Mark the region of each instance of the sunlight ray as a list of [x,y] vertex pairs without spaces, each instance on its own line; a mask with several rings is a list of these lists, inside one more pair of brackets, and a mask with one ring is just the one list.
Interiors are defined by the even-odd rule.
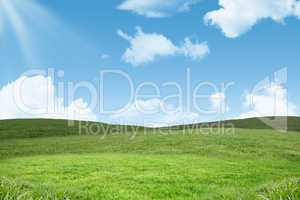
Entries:
[[0,13],[0,34],[2,32],[3,28],[3,21],[1,11]]
[[37,59],[34,55],[34,50],[31,46],[32,42],[29,35],[29,31],[26,26],[21,16],[18,12],[17,5],[16,7],[15,1],[9,0],[2,0],[2,4],[3,10],[15,32],[17,38],[20,44],[20,48],[25,57],[25,58],[30,65],[36,63]]
[[[26,62],[26,67],[40,67],[45,64],[43,57],[43,46],[40,44],[51,44],[53,48],[51,51],[56,53],[60,52],[53,49],[59,50],[64,47],[61,38],[68,38],[63,42],[74,46],[73,50],[77,48],[81,50],[84,48],[88,55],[94,56],[92,59],[97,58],[99,52],[94,47],[80,37],[73,31],[48,9],[44,7],[35,0],[0,0],[2,7],[3,16],[6,18],[8,23],[12,27],[20,47],[20,50]],[[70,53],[65,51],[61,51],[66,57],[75,56]]]
[[[0,9],[0,34],[3,32],[4,28],[4,17],[2,9]],[[1,8],[1,4],[0,2],[0,6]]]

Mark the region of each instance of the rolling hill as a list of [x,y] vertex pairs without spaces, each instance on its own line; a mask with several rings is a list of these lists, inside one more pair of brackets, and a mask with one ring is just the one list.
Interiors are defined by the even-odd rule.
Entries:
[[175,129],[191,128],[212,127],[232,127],[244,129],[271,129],[275,128],[273,127],[264,122],[269,122],[276,127],[276,125],[279,125],[279,127],[285,127],[290,131],[300,131],[300,117],[264,117],[260,118],[255,118],[241,119],[231,120],[216,122],[200,123],[196,124],[192,124],[177,126],[172,127]]
[[[50,200],[54,199],[95,200],[144,200],[172,199],[187,200],[191,199],[212,200],[266,200],[300,200],[300,119],[295,117],[289,117],[288,122],[289,131],[285,133],[274,130],[262,123],[260,119],[251,119],[227,121],[222,122],[226,128],[226,124],[233,123],[236,128],[234,134],[222,134],[215,132],[208,134],[201,134],[201,127],[212,126],[212,123],[206,123],[166,128],[148,128],[133,126],[124,126],[90,122],[74,122],[74,126],[68,126],[68,121],[40,119],[30,120],[10,120],[0,121],[0,200]],[[187,133],[181,130],[191,130]]]
[[[117,125],[93,122],[69,121],[65,120],[41,119],[20,119],[18,120],[0,120],[0,139],[19,138],[48,137],[46,136],[63,136],[78,135],[79,133],[83,135],[88,135],[95,132],[100,134],[104,132],[110,133],[126,131],[130,132],[133,131],[156,131],[160,128],[149,128],[136,126]],[[275,117],[269,117],[267,118],[251,118],[247,119],[231,120],[219,122],[212,122],[177,126],[161,128],[163,130],[165,129],[172,130],[193,129],[209,127],[232,127],[232,124],[235,128],[246,129],[272,129],[271,127],[264,123],[264,119],[272,120]],[[300,117],[288,117],[287,120],[287,127],[289,131],[300,131]],[[287,119],[285,117],[280,117],[276,119],[280,121],[285,121]],[[71,125],[67,124],[70,122],[73,124]]]

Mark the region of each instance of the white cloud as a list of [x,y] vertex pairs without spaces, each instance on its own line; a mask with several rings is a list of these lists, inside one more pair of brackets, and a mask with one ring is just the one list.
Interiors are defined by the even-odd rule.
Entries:
[[200,60],[204,58],[210,51],[208,46],[206,42],[200,43],[191,43],[193,42],[189,39],[191,38],[185,38],[183,46],[182,45],[181,50],[186,57],[189,57],[193,59],[194,60]]
[[279,23],[283,23],[286,17],[295,16],[300,16],[299,1],[293,0],[219,0],[220,9],[210,12],[205,15],[204,20],[207,24],[214,25],[218,26],[228,38],[233,38],[237,37],[251,29],[253,26],[261,20],[269,18]]
[[209,48],[206,42],[200,43],[193,43],[189,38],[185,38],[184,42],[182,46],[176,46],[173,42],[163,35],[156,33],[144,33],[140,27],[137,27],[137,33],[132,37],[120,30],[117,32],[119,36],[126,40],[130,42],[130,47],[126,49],[122,57],[124,61],[133,65],[136,66],[142,65],[147,63],[152,62],[158,57],[172,56],[177,55],[183,55],[191,58],[194,60],[200,60],[204,58],[209,52]]
[[46,77],[39,75],[31,77],[22,76],[15,81],[8,84],[0,89],[0,97],[1,101],[0,108],[0,119],[32,118],[43,118],[64,119],[87,120],[94,121],[96,120],[96,116],[88,106],[86,102],[82,99],[76,99],[69,104],[70,105],[65,106],[64,99],[56,96],[55,87],[50,77]]
[[220,93],[219,92],[212,94],[210,97],[210,101],[212,106],[212,110],[216,112],[217,113],[221,114],[226,113],[229,109],[229,108],[226,102],[226,97],[224,93]]
[[245,96],[244,106],[249,110],[245,113],[241,114],[240,118],[258,117],[273,116],[294,116],[298,115],[299,109],[293,102],[288,101],[287,90],[282,86],[278,84],[272,83],[270,85],[265,87],[263,91],[258,94],[254,94],[248,93]]
[[118,112],[110,116],[112,122],[120,124],[130,124],[146,126],[151,127],[157,127],[178,125],[198,123],[210,119],[210,117],[214,116],[213,119],[217,120],[220,114],[224,114],[229,111],[229,107],[226,102],[226,97],[224,93],[216,93],[212,94],[208,100],[211,112],[210,114],[190,111],[188,112],[184,110],[181,106],[175,106],[160,99],[156,98],[151,99],[147,100],[137,100],[130,104],[120,112]]
[[298,1],[295,5],[295,9],[294,13],[300,20],[300,1]]
[[168,39],[164,36],[156,33],[146,34],[139,27],[138,26],[136,35],[133,38],[124,33],[120,30],[118,32],[119,35],[123,38],[129,41],[131,45],[125,52],[123,56],[124,61],[133,65],[139,65],[145,63],[152,62],[156,57],[161,56],[168,56],[173,55],[177,52],[177,47]]
[[180,12],[189,11],[191,6],[196,3],[200,1],[198,0],[125,0],[122,4],[118,6],[118,9],[128,11],[130,11],[139,15],[140,15],[151,18],[160,18],[170,16],[178,12]]
[[143,126],[156,127],[176,125],[183,124],[187,124],[199,122],[201,116],[197,113],[191,112],[186,112],[182,110],[184,109],[179,108],[175,108],[175,106],[171,104],[168,104],[163,101],[159,99],[151,99],[149,100],[137,100],[131,104],[125,109],[122,112],[111,115],[111,119],[117,123],[126,124],[142,125]]

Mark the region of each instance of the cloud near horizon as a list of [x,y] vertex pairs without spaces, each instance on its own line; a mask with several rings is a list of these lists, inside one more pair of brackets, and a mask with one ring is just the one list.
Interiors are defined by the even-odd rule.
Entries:
[[249,30],[260,21],[266,19],[271,19],[276,22],[280,23],[284,23],[285,18],[290,17],[296,17],[300,18],[300,1],[294,0],[219,0],[220,9],[209,12],[205,15],[204,20],[207,25],[213,25],[219,27],[227,38],[234,38],[238,37]]
[[200,114],[193,112],[186,112],[181,108],[176,108],[173,104],[169,104],[158,98],[143,100],[137,100],[127,106],[122,112],[116,113],[110,116],[112,120],[120,124],[132,125],[138,125],[150,127],[159,127],[176,125],[185,124],[195,123],[200,121]]
[[215,113],[223,114],[229,111],[229,106],[227,105],[226,98],[225,94],[220,92],[216,92],[218,93],[215,93],[210,96],[210,100],[213,111],[217,112]]
[[222,115],[230,109],[226,103],[226,98],[224,93],[214,93],[209,96],[208,100],[210,107],[211,112],[206,116],[206,114],[195,111],[187,111],[181,106],[175,106],[174,104],[168,103],[163,100],[159,98],[156,98],[144,100],[136,100],[131,103],[120,112],[110,115],[111,119],[117,123],[129,125],[139,125],[153,127],[158,127],[180,125],[187,124],[198,123],[202,121],[207,117],[213,115],[218,118],[219,115]]
[[150,18],[161,18],[171,16],[179,12],[185,12],[190,10],[191,6],[199,2],[199,0],[146,0],[125,0],[117,7],[119,10],[128,11],[132,12],[139,15]]
[[[72,101],[67,105],[64,99],[56,95],[55,87],[51,78],[39,75],[31,77],[22,76],[16,80],[0,88],[0,98],[2,99],[0,107],[0,120],[7,119],[38,118],[63,119],[97,121],[97,115],[89,108],[87,103],[82,98],[78,98]],[[160,99],[155,98],[146,100],[137,100],[132,103],[122,111],[108,116],[104,116],[107,123],[114,123],[139,125],[155,127],[185,124],[203,122],[206,118],[205,114],[192,111],[185,111],[181,106],[177,107],[173,104],[167,103]],[[287,91],[281,84],[271,83],[257,93],[246,93],[243,104],[247,111],[241,114],[239,118],[263,117],[268,116],[299,116],[300,107],[288,100]],[[218,114],[223,114],[229,111],[229,107],[227,103],[225,94],[221,93],[214,93],[207,99],[210,103],[210,108],[218,117]]]
[[97,117],[82,98],[75,99],[70,102],[69,105],[65,105],[65,102],[63,98],[57,96],[53,82],[51,77],[46,77],[41,75],[31,76],[33,77],[22,76],[16,80],[0,88],[0,96],[1,100],[0,109],[0,119],[10,119],[33,118],[67,119],[74,120],[81,120],[96,121]]
[[270,83],[269,85],[266,85],[264,89],[258,94],[246,93],[244,101],[244,106],[248,111],[240,115],[240,118],[263,117],[274,116],[299,116],[299,107],[292,102],[288,101],[288,96],[287,89],[282,86],[282,85],[274,83]]
[[192,42],[190,38],[185,38],[183,43],[181,46],[177,46],[169,39],[162,34],[154,33],[144,33],[141,27],[136,27],[137,33],[133,36],[131,36],[121,30],[117,31],[118,35],[130,43],[130,47],[126,49],[122,57],[125,62],[133,65],[134,66],[138,66],[152,62],[156,59],[160,57],[165,57],[169,56],[182,55],[196,61],[200,61],[207,55],[211,52],[206,42],[199,43],[197,42]]

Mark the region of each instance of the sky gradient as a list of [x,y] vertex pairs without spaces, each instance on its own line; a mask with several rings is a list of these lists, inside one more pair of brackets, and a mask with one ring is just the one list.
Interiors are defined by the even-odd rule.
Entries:
[[[233,118],[276,115],[299,115],[300,98],[299,94],[299,68],[300,2],[295,0],[250,0],[246,2],[241,0],[170,0],[162,2],[157,0],[110,0],[104,1],[92,0],[88,1],[50,0],[1,0],[0,5],[0,65],[0,97],[4,103],[0,109],[0,119],[36,117],[67,118],[85,119],[115,123],[143,124],[157,126],[164,124],[177,124]],[[47,71],[48,67],[55,71],[55,77],[49,78],[49,74],[31,76],[21,90],[27,105],[34,107],[46,107],[49,112],[49,96],[60,112],[29,114],[10,101],[21,98],[13,88],[22,78],[22,74],[34,69]],[[197,103],[201,108],[216,112],[208,113],[199,112],[193,103],[193,95],[186,89],[190,80],[192,92],[199,84],[208,82],[217,87],[217,91],[209,87],[203,87],[199,92],[208,96]],[[135,95],[133,100],[129,102],[130,89],[124,73],[132,80],[135,89],[146,81],[156,85],[162,94],[153,96],[155,89],[149,85],[140,92],[151,96],[139,98]],[[84,88],[79,88],[72,99],[68,94],[68,83],[82,83],[82,80],[91,83],[97,90],[97,98]],[[163,86],[168,82],[176,82],[181,88],[182,103],[175,98],[163,101],[166,96],[178,93],[177,88]],[[99,109],[103,97],[106,109],[115,111],[129,103],[124,112],[104,113]],[[100,75],[102,70],[118,70],[123,76],[115,74],[106,76],[103,86]],[[264,89],[253,95],[252,90],[267,76],[270,80],[264,82]],[[81,108],[86,111],[83,117],[70,117],[66,112],[76,112]],[[274,78],[274,73],[283,69],[280,74],[287,77],[278,79]],[[221,90],[221,84],[232,84],[226,92]],[[89,105],[92,98],[96,98],[97,107]],[[58,91],[59,83],[64,85],[62,95]],[[50,92],[45,98],[45,90],[50,88]],[[192,77],[187,82],[187,74]]]

